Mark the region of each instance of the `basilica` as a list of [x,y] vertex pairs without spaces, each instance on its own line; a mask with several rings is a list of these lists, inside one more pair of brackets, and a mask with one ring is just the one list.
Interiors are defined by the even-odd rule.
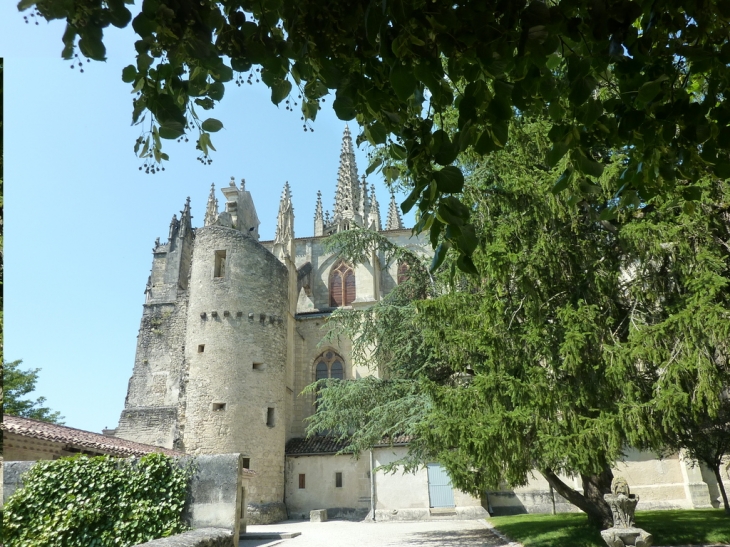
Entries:
[[[315,410],[314,395],[301,395],[304,387],[321,378],[355,379],[375,373],[364,363],[353,363],[349,341],[324,342],[329,315],[339,307],[361,308],[373,305],[399,283],[398,263],[389,263],[375,251],[362,263],[348,263],[324,247],[328,235],[358,226],[379,232],[391,241],[426,257],[433,253],[428,241],[405,228],[392,195],[383,224],[375,189],[358,175],[350,131],[344,128],[333,210],[325,213],[320,194],[316,204],[312,235],[297,238],[294,232],[294,208],[288,183],[282,191],[274,241],[259,241],[259,220],[250,190],[234,181],[220,189],[224,203],[221,211],[214,186],[210,189],[203,226],[192,227],[189,197],[179,217],[172,216],[167,242],[155,241],[137,343],[135,361],[118,427],[105,435],[193,454],[240,453],[243,465],[254,473],[245,496],[249,523],[267,523],[308,515],[311,510],[326,509],[331,517],[391,519],[480,518],[490,514],[576,510],[553,491],[537,472],[528,486],[484,492],[480,500],[452,488],[449,478],[438,462],[427,462],[414,474],[384,474],[377,469],[404,456],[409,439],[399,437],[360,456],[338,455],[342,445],[327,436],[306,437],[306,420]],[[616,468],[642,497],[644,509],[667,507],[711,507],[716,503],[712,479],[677,455],[663,459],[630,449]]]

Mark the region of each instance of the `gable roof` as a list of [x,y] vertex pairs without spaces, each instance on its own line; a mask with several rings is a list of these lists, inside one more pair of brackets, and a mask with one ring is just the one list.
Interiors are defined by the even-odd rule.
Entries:
[[4,432],[13,433],[21,436],[65,444],[69,448],[85,451],[91,451],[109,455],[126,457],[133,456],[141,456],[149,453],[160,452],[168,456],[180,456],[184,454],[178,451],[140,443],[51,423],[4,414],[0,428]]

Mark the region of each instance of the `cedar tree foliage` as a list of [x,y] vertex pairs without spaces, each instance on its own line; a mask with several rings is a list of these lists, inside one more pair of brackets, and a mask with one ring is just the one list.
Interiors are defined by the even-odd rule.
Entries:
[[[361,450],[399,432],[413,436],[412,452],[402,463],[411,469],[431,457],[445,464],[455,486],[475,494],[505,482],[513,486],[525,484],[537,469],[562,497],[586,512],[591,521],[606,528],[612,524],[612,514],[602,496],[610,490],[613,464],[623,458],[626,446],[656,448],[668,445],[693,450],[688,440],[708,433],[707,420],[722,421],[727,401],[723,391],[730,383],[728,360],[730,333],[730,208],[728,183],[706,176],[696,183],[698,214],[683,207],[682,189],[656,198],[649,204],[623,207],[609,223],[600,217],[629,158],[617,152],[605,153],[610,160],[604,172],[577,202],[572,194],[552,192],[548,181],[570,161],[566,157],[552,171],[539,160],[550,145],[550,122],[520,118],[510,124],[511,139],[505,149],[484,158],[468,179],[463,196],[479,244],[472,254],[478,275],[463,275],[456,266],[461,254],[450,250],[434,276],[422,275],[421,295],[403,285],[367,310],[339,310],[332,315],[330,336],[348,336],[353,342],[354,361],[370,362],[381,377],[350,381],[327,380],[309,388],[319,392],[318,412],[311,419],[310,430],[327,430],[345,437],[355,429],[349,450]],[[339,234],[332,244],[354,260],[359,240],[362,258],[376,259],[374,236],[352,231]],[[580,478],[584,492],[575,491],[564,480],[565,475]]]

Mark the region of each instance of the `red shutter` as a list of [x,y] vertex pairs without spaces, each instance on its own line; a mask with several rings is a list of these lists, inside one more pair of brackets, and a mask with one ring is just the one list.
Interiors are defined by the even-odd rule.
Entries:
[[342,290],[342,280],[341,276],[339,272],[334,272],[331,280],[330,287],[330,299],[332,307],[339,307],[343,305],[342,300],[343,291]]
[[350,305],[355,300],[356,296],[356,290],[355,275],[351,270],[346,273],[345,284],[345,305]]

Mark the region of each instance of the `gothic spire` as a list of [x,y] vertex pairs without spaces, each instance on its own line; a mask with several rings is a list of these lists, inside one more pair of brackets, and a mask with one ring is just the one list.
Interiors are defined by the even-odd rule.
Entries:
[[185,237],[186,234],[192,232],[192,222],[191,224],[192,217],[190,209],[190,199],[189,195],[186,199],[186,202],[182,211],[181,212],[180,222],[179,223],[180,229],[179,233],[180,237]]
[[314,236],[322,236],[324,233],[324,219],[323,206],[321,197],[321,193],[319,190],[317,193],[317,200],[315,212],[314,223]]
[[208,199],[204,221],[204,226],[208,226],[213,225],[216,221],[218,217],[218,201],[215,195],[215,186],[212,182]]
[[386,225],[386,230],[404,229],[403,223],[397,205],[394,194],[391,190],[391,197],[389,207],[388,215]]
[[379,204],[376,196],[374,183],[370,188],[370,196],[371,202],[369,222],[369,227],[371,230],[382,231],[382,226],[380,216]]
[[366,180],[366,176],[367,175],[363,174],[361,179],[360,198],[359,211],[363,221],[363,224],[367,227],[368,220],[370,211],[370,202],[368,194],[368,189]]
[[346,125],[343,135],[338,174],[337,187],[335,195],[334,211],[333,220],[336,222],[347,219],[355,219],[360,222],[363,220],[358,211],[360,203],[360,189],[353,145],[348,125]]
[[274,245],[279,244],[284,244],[290,241],[294,236],[294,217],[292,204],[290,187],[287,180],[282,193],[277,220],[277,225]]

